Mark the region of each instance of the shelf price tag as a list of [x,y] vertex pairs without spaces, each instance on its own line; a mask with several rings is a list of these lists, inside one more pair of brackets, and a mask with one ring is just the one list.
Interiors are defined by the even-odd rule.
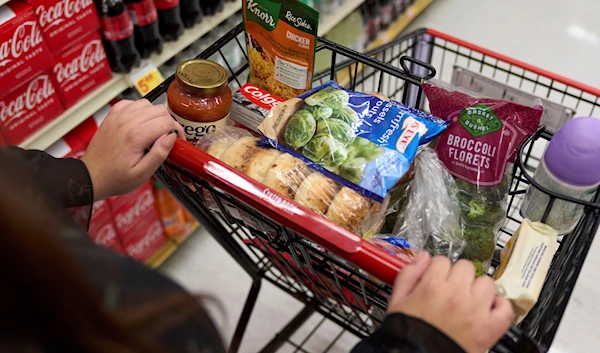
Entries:
[[156,66],[149,62],[144,62],[140,67],[133,69],[129,75],[130,82],[133,85],[140,95],[144,96],[157,86],[165,80],[162,75]]

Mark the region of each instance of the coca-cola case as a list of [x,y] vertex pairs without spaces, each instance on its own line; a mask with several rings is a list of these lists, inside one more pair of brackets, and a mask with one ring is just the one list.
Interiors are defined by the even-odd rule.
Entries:
[[33,8],[52,54],[57,54],[91,32],[97,31],[100,27],[98,15],[93,0],[24,0],[33,7]]
[[49,51],[34,13],[29,5],[16,1],[12,1],[0,7],[0,83],[0,97],[6,95],[24,82],[28,82],[34,77],[52,67],[52,58]]
[[51,121],[58,117],[64,110],[49,74],[44,73],[20,86],[0,100],[0,129],[6,141],[10,145],[17,145],[24,141],[26,138]]
[[106,201],[102,200],[94,203],[88,233],[93,241],[97,244],[105,248],[110,249],[118,253],[124,254],[123,247],[113,222],[113,216]]
[[112,78],[112,74],[100,36],[98,32],[94,32],[58,55],[54,57],[53,77],[65,108],[69,108],[85,96],[96,89],[100,85],[108,81]]
[[154,198],[150,182],[147,182],[135,191],[127,195],[110,198],[107,201],[110,209],[114,216],[114,223],[118,234],[122,242],[126,254],[135,259],[142,262],[147,260],[166,243],[167,239],[164,232],[159,216],[154,204]]

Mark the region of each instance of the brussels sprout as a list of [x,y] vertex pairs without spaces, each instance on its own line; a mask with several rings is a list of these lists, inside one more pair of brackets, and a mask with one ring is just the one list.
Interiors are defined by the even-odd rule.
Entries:
[[344,178],[356,184],[359,184],[363,176],[366,165],[369,162],[363,158],[355,158],[351,159],[349,158],[340,165],[339,169],[338,174]]
[[302,151],[304,156],[321,165],[329,169],[337,168],[347,157],[347,152],[345,147],[331,136],[326,134],[318,134],[313,137],[308,144],[305,145]]
[[327,87],[315,93],[305,99],[305,103],[311,106],[320,106],[329,107],[333,109],[339,109],[347,104],[349,100],[349,95],[346,91],[342,90],[338,90],[331,87]]
[[353,141],[355,137],[353,130],[350,125],[341,120],[335,119],[319,119],[317,123],[316,134],[326,134],[330,135],[339,142],[345,145],[347,145]]
[[348,158],[363,158],[370,162],[375,159],[382,153],[382,148],[374,143],[366,139],[360,137],[356,137],[352,143],[348,145]]
[[344,106],[338,109],[333,109],[333,111],[331,117],[332,118],[341,120],[345,122],[349,125],[352,126],[358,122],[359,120],[358,114],[351,108],[348,106]]
[[284,133],[284,139],[288,146],[292,147],[294,150],[302,147],[308,143],[314,135],[316,130],[316,121],[310,112],[306,110],[299,110],[291,116],[286,125]]
[[300,108],[303,110],[308,110],[312,114],[315,119],[316,120],[323,119],[331,117],[332,113],[333,113],[333,109],[328,107],[314,106],[310,106],[306,104],[305,104]]

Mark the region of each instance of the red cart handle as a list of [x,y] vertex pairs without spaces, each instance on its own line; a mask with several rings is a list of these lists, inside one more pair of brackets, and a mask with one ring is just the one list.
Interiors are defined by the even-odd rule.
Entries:
[[209,182],[246,203],[270,218],[303,235],[390,285],[392,285],[398,271],[407,263],[401,259],[389,254],[358,236],[334,224],[323,217],[287,198],[260,183],[233,169],[201,150],[181,140],[177,140],[169,156],[169,161],[190,172],[194,175]]

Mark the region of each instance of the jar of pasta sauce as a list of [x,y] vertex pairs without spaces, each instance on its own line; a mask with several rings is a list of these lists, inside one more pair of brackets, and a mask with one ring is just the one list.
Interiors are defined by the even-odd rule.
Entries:
[[219,127],[224,127],[227,123],[232,102],[232,94],[228,84],[228,76],[226,70],[220,65],[212,61],[197,59],[192,59],[180,63],[177,68],[174,81],[170,85],[167,92],[168,108],[173,118],[182,125],[188,142],[195,142],[204,135],[212,132]]

